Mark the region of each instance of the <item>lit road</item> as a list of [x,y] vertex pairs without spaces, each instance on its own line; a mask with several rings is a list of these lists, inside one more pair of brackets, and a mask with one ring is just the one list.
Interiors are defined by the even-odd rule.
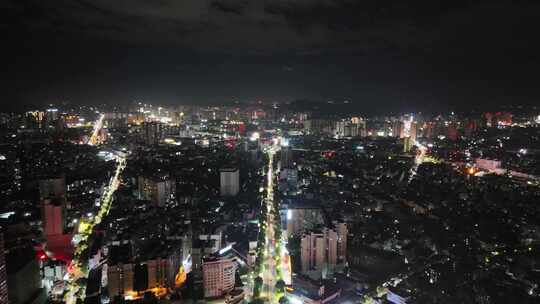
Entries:
[[275,260],[273,259],[275,250],[274,241],[274,221],[272,213],[274,197],[273,189],[274,187],[273,180],[274,182],[273,164],[274,152],[273,148],[268,150],[269,161],[267,175],[267,195],[266,199],[267,215],[267,221],[266,238],[265,236],[266,243],[264,265],[264,272],[262,273],[264,290],[266,294],[266,297],[271,303],[273,299],[276,274],[275,265]]
[[85,296],[86,282],[80,282],[86,280],[89,272],[88,265],[88,261],[81,258],[88,253],[89,247],[89,239],[92,234],[93,228],[108,214],[112,204],[114,193],[120,184],[120,176],[126,165],[126,158],[122,156],[116,156],[117,166],[114,174],[111,179],[102,196],[100,202],[100,209],[96,216],[87,219],[80,219],[79,226],[77,231],[74,235],[72,241],[75,247],[74,255],[68,270],[67,285],[64,299],[67,304],[75,304],[78,298],[84,300]]
[[263,272],[260,274],[263,279],[263,288],[261,293],[261,297],[270,303],[277,303],[278,299],[275,297],[276,293],[275,288],[276,282],[279,281],[277,267],[282,267],[281,272],[283,274],[288,273],[288,269],[281,263],[277,264],[275,257],[277,253],[276,246],[281,246],[282,262],[285,255],[287,254],[282,240],[276,244],[275,239],[275,231],[276,227],[274,223],[274,201],[274,186],[275,174],[273,168],[275,152],[279,150],[279,146],[275,145],[267,150],[267,152],[269,159],[267,173],[267,183],[266,187],[267,193],[264,203],[266,204],[267,212],[267,225],[265,239],[265,243],[263,265]]
[[103,114],[101,114],[97,121],[94,124],[93,130],[91,136],[88,141],[88,145],[94,145],[98,144],[100,139],[99,137],[99,133],[100,131],[103,127],[103,121],[105,117],[105,115]]

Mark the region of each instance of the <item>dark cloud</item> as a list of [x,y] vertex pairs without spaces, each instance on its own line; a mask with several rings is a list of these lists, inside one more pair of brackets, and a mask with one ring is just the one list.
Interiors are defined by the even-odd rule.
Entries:
[[339,39],[348,43],[362,41],[359,46],[367,44],[378,44],[382,41],[392,39],[402,34],[402,28],[410,26],[407,16],[411,10],[402,5],[392,5],[384,7],[370,1],[359,3],[348,1],[296,1],[190,0],[179,1],[107,0],[80,0],[76,1],[60,0],[41,1],[37,0],[9,0],[8,14],[30,29],[103,37],[109,39],[139,43],[162,44],[211,48],[259,48],[263,49],[280,47],[289,48],[301,48],[324,47]]
[[[486,25],[483,15],[494,11],[505,14],[507,18],[487,21],[487,26],[510,23],[520,19],[520,15],[530,11],[528,6],[513,6],[467,1],[387,1],[309,0],[275,0],[271,1],[223,0],[167,0],[155,1],[133,0],[79,0],[75,1],[63,0],[9,0],[3,13],[31,30],[35,30],[101,37],[112,40],[154,45],[169,45],[207,49],[245,49],[249,50],[304,49],[309,52],[316,48],[346,50],[374,50],[429,49],[439,46],[432,43],[438,42],[439,30],[456,27],[456,33],[470,38],[469,29]],[[461,26],[462,19],[471,21],[464,30]],[[513,15],[509,14],[508,9],[512,10]]]
[[210,3],[211,8],[227,13],[239,15],[243,15],[248,5],[248,1],[227,1],[219,0],[221,1],[214,0],[216,1],[211,1],[211,5]]
[[540,27],[539,4],[523,1],[456,1],[296,0],[157,0],[5,0],[0,3],[0,28],[8,55],[4,57],[6,72],[5,91],[12,96],[33,99],[55,98],[60,95],[82,100],[96,99],[100,96],[115,96],[129,99],[136,95],[150,98],[177,99],[188,98],[222,100],[234,95],[249,98],[264,96],[284,97],[338,98],[345,95],[353,100],[383,100],[387,102],[462,103],[466,100],[486,103],[492,100],[524,100],[528,102],[539,96],[534,81],[539,62],[540,47],[534,30]]

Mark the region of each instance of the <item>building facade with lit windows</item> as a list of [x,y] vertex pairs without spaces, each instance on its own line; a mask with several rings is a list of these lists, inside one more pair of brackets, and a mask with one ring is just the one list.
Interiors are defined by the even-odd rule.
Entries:
[[335,222],[333,228],[323,228],[320,230],[313,230],[304,234],[301,240],[301,265],[302,273],[317,277],[325,277],[327,273],[333,273],[337,266],[345,264],[347,245],[347,238],[348,230],[345,223],[339,223]]
[[142,298],[145,292],[151,292],[158,297],[162,296],[167,293],[169,285],[167,281],[168,263],[167,259],[158,258],[139,263],[131,263],[112,265],[107,266],[108,295],[112,299],[119,296],[127,300],[133,300]]
[[202,265],[203,273],[204,294],[205,298],[214,298],[223,296],[234,289],[235,283],[235,274],[237,266],[235,259],[226,257],[213,257],[204,260]]
[[176,181],[167,177],[151,177],[139,176],[138,181],[139,199],[149,200],[155,205],[160,207],[166,205],[166,203],[173,199],[176,193]]

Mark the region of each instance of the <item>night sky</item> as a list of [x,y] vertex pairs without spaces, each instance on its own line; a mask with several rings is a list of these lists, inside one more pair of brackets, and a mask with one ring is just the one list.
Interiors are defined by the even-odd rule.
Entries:
[[292,101],[296,99],[325,100],[349,100],[361,111],[392,109],[403,111],[470,106],[481,107],[508,104],[539,104],[540,30],[540,5],[530,1],[457,1],[247,0],[78,0],[5,0],[0,2],[2,45],[2,104],[14,106],[44,104],[49,102],[96,103],[118,104],[136,100],[158,103],[214,104],[236,100]]

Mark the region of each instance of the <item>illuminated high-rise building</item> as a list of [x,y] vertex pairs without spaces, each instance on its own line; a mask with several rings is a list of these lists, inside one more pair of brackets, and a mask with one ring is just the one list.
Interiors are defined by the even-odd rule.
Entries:
[[358,117],[353,117],[350,119],[344,119],[336,121],[333,129],[335,133],[334,135],[338,138],[348,137],[352,137],[365,136],[365,122]]
[[59,117],[59,113],[58,109],[54,108],[49,108],[48,110],[47,108],[46,117],[48,122],[52,122],[57,120]]
[[144,144],[149,145],[158,145],[162,139],[163,135],[163,128],[164,130],[163,124],[162,124],[158,122],[144,122],[142,128],[142,135],[144,143]]
[[355,137],[356,136],[365,137],[367,136],[366,121],[357,117],[353,117],[351,120],[354,127],[351,136]]
[[393,137],[402,138],[404,137],[403,130],[403,122],[401,121],[394,121],[392,124],[392,135]]
[[406,116],[402,122],[403,128],[401,131],[402,133],[399,138],[403,138],[403,149],[405,153],[410,152],[412,148],[416,142],[417,136],[417,124],[414,120],[413,116],[412,115],[410,116]]
[[335,128],[335,125],[334,121],[323,119],[312,119],[304,121],[304,132],[307,134],[328,134],[332,133]]
[[416,142],[417,138],[418,130],[418,125],[416,121],[412,121],[411,124],[410,128],[409,135],[413,140],[413,142]]
[[45,113],[42,111],[28,111],[30,112],[26,112],[25,119],[25,124],[26,128],[33,129],[35,129],[42,128],[45,118]]
[[403,152],[406,153],[410,152],[413,146],[413,143],[411,137],[404,137],[403,140]]
[[234,289],[236,268],[237,266],[234,258],[219,257],[215,258],[209,258],[204,260],[202,265],[203,273],[204,297],[209,298],[220,297]]

